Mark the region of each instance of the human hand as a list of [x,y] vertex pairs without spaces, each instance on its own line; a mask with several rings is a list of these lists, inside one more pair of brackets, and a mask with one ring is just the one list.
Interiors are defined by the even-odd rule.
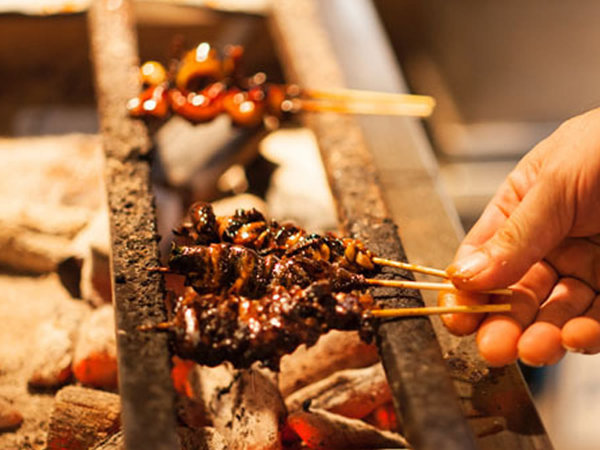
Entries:
[[482,315],[455,314],[442,316],[442,320],[451,332],[462,335],[477,331],[477,343],[481,356],[494,366],[503,366],[519,358],[526,364],[537,366],[556,363],[565,353],[565,349],[587,353],[600,353],[600,108],[566,121],[551,135],[531,150],[508,176],[458,249],[454,262],[446,269],[454,286],[466,291],[486,290],[511,286],[514,292],[512,296],[489,296],[467,292],[459,294],[441,293],[439,299],[440,304],[512,303],[513,308],[509,314],[494,314],[484,319]]

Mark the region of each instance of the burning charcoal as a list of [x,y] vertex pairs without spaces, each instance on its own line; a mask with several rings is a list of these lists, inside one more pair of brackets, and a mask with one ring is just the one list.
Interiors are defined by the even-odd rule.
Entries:
[[86,385],[109,389],[114,389],[117,385],[117,366],[115,332],[114,313],[111,305],[105,305],[93,311],[81,325],[78,339],[75,347],[73,372],[77,380]]
[[320,338],[314,346],[307,348],[303,345],[293,353],[282,358],[279,380],[279,386],[283,397],[307,385],[323,378],[339,370],[351,368],[364,367],[376,363],[379,359],[376,346],[362,342],[356,332],[332,331]]
[[23,416],[12,404],[7,401],[0,398],[0,432],[13,430],[17,428],[22,424],[23,420]]
[[371,424],[378,428],[383,430],[402,431],[401,426],[394,410],[392,401],[390,400],[389,402],[381,405],[376,408],[368,415],[361,419]]
[[228,394],[234,381],[234,370],[225,363],[215,367],[208,367],[195,364],[193,368],[189,373],[189,378],[190,390],[192,394],[191,399],[197,403],[205,405],[206,417],[207,423],[215,424],[217,410],[214,406],[214,398],[222,392]]
[[103,203],[105,198],[102,191],[102,150],[97,137],[72,136],[26,139],[5,139],[0,144],[0,192],[4,193],[0,213],[0,262],[15,269],[39,273],[53,271],[61,261],[75,255],[70,244],[75,237],[86,225],[93,211]]
[[125,450],[125,444],[123,432],[120,431],[108,437],[104,440],[96,445],[92,450]]
[[324,379],[311,384],[293,393],[285,399],[287,408],[290,413],[300,410],[310,401],[311,408],[321,409],[352,418],[361,418],[372,412],[377,407],[391,400],[391,393],[382,365],[379,363],[370,367],[359,369],[350,369],[339,371]]
[[121,408],[119,395],[92,389],[75,386],[67,386],[57,393],[48,431],[47,448],[51,450],[70,448],[92,448],[119,430]]
[[227,443],[221,434],[213,428],[209,427],[205,427],[193,430],[181,427],[177,429],[177,436],[181,450],[225,450],[231,448],[227,446]]
[[285,406],[276,385],[274,373],[264,369],[253,368],[249,370],[236,371],[225,365],[214,367],[197,366],[194,387],[198,401],[204,401],[214,427],[226,440],[229,444],[228,449],[237,450],[258,448],[263,449],[277,449],[281,448],[280,436],[281,428],[284,422]]
[[382,431],[360,420],[348,418],[319,409],[295,411],[288,418],[288,423],[301,438],[308,447],[314,449],[356,449],[379,448],[409,448],[406,440],[399,434],[388,431]]
[[193,361],[183,360],[176,356],[172,358],[173,366],[171,373],[175,389],[178,394],[176,401],[177,415],[179,419],[189,427],[195,429],[200,429],[210,424],[211,420],[208,410],[208,403],[211,399],[205,400],[199,391],[202,389],[199,379],[201,371],[196,369],[197,365]]
[[109,222],[108,213],[106,208],[101,208],[95,213],[94,217],[90,220],[88,225],[77,237],[74,243],[74,247],[78,248],[78,253],[83,255],[83,264],[81,271],[80,289],[82,298],[96,306],[112,302],[111,279],[109,265],[109,241],[110,243],[108,220]]
[[206,405],[191,398],[181,396],[177,396],[175,406],[178,419],[188,427],[191,429],[197,430],[207,426],[211,423],[207,419]]
[[57,387],[67,382],[72,374],[73,351],[79,325],[84,318],[90,311],[90,307],[85,303],[78,301],[69,301],[62,304],[55,318],[40,325],[36,332],[36,351],[32,358],[32,372],[29,378],[29,384],[34,387],[42,388]]
[[29,380],[29,384],[34,387],[52,387],[59,386],[66,383],[70,378],[72,374],[71,366],[72,362],[73,346],[73,342],[67,330],[58,327],[52,323],[43,323],[38,329],[40,346],[34,355],[34,370]]
[[69,250],[70,240],[60,236],[46,235],[26,230],[2,220],[0,223],[0,262],[4,265],[20,271],[39,273],[54,271],[58,266],[59,262],[73,255]]

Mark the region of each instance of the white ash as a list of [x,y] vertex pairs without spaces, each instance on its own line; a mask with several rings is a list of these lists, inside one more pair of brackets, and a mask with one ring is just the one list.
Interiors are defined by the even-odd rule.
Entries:
[[291,220],[314,232],[321,232],[337,229],[337,221],[332,197],[327,183],[327,179],[320,159],[319,152],[314,136],[310,130],[304,128],[279,130],[268,135],[261,143],[261,153],[266,159],[279,165],[272,175],[271,184],[266,195],[267,206],[271,215],[279,220]]

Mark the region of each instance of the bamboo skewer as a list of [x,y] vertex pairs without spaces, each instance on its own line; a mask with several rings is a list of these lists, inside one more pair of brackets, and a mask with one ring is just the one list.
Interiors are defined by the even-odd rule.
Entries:
[[435,100],[429,96],[346,89],[319,90],[315,89],[302,89],[300,97],[291,99],[292,110],[296,111],[301,110],[315,112],[332,112],[352,114],[399,115],[405,116],[426,117],[431,115],[435,106]]
[[[388,266],[426,274],[436,276],[443,278],[448,278],[448,274],[443,270],[420,265],[382,258],[376,257],[372,257],[371,260],[374,264]],[[149,271],[169,273],[170,269],[167,267],[154,267],[148,269]]]
[[[364,278],[364,282],[368,284],[388,287],[414,289],[441,291],[458,292],[460,291],[452,283],[429,282],[413,281]],[[512,290],[508,288],[504,288],[502,289],[498,289],[478,291],[474,291],[474,293],[483,294],[512,295]],[[172,273],[168,267],[154,267],[146,269],[150,272]],[[439,269],[432,269],[420,266],[423,269],[428,269],[435,271]]]
[[[437,306],[411,307],[397,308],[375,309],[368,311],[371,316],[377,318],[389,318],[404,317],[423,316],[460,313],[463,314],[474,314],[493,313],[510,312],[512,308],[512,304],[487,304],[485,305],[469,305]],[[174,322],[169,321],[151,325],[141,325],[138,329],[145,330],[153,329],[164,330],[168,330],[174,326]]]
[[[489,304],[485,305],[470,305],[410,307],[400,308],[372,309],[367,312],[374,318],[392,318],[407,317],[424,316],[461,313],[462,314],[476,314],[493,313],[510,312],[512,308],[511,304]],[[163,330],[172,330],[175,326],[175,321],[168,321],[149,325],[141,325],[137,328],[142,331]]]
[[488,305],[467,305],[445,306],[422,307],[393,308],[377,310],[371,310],[370,313],[373,317],[383,318],[402,317],[425,315],[432,315],[460,313],[490,313],[507,312],[511,311],[511,304],[490,304]]
[[388,266],[403,269],[414,272],[418,272],[443,278],[448,278],[448,274],[444,270],[432,268],[416,264],[409,263],[377,257],[372,257],[371,260],[374,264]]
[[426,104],[433,108],[435,105],[435,101],[432,97],[425,95],[420,95],[364,90],[334,88],[325,90],[323,89],[312,89],[306,88],[301,90],[301,97],[311,99],[321,99],[343,101],[374,101],[384,103]]
[[323,101],[308,99],[293,99],[292,101],[294,110],[299,110],[311,112],[333,112],[347,114],[388,115],[422,117],[427,117],[431,115],[433,110],[429,105],[396,103],[382,103],[362,101],[361,102],[331,101]]
[[[369,284],[390,287],[429,290],[460,292],[453,284],[449,283],[424,282],[414,281],[394,280],[376,279],[364,279]],[[498,289],[479,291],[475,293],[484,294],[512,295],[512,290],[507,288],[505,289]]]

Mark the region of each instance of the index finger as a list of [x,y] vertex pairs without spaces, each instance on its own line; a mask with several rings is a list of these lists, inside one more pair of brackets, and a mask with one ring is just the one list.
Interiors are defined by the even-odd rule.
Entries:
[[518,206],[532,185],[531,177],[527,175],[527,170],[522,168],[523,164],[519,164],[506,178],[486,207],[480,217],[467,234],[457,251],[455,261],[469,254],[489,240]]

